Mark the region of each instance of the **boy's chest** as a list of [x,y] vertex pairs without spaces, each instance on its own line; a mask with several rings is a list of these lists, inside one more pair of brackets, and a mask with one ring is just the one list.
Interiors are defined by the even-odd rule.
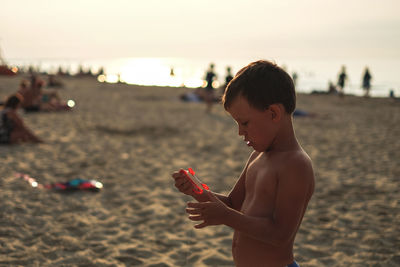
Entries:
[[243,207],[254,212],[262,211],[262,213],[270,211],[272,212],[274,206],[277,190],[278,182],[278,178],[277,169],[271,161],[268,161],[266,157],[259,157],[252,162],[248,167],[246,174],[246,182],[245,180],[246,194],[245,199]]

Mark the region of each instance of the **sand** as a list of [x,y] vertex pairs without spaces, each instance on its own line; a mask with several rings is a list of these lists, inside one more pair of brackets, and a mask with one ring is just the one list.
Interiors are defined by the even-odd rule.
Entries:
[[[58,91],[64,99],[74,99],[78,105],[72,112],[21,114],[27,124],[37,135],[47,141],[43,144],[31,144],[0,147],[0,266],[233,266],[231,251],[232,230],[224,226],[216,226],[196,231],[184,211],[186,202],[191,199],[176,192],[170,173],[180,168],[193,167],[201,179],[217,192],[227,193],[233,185],[251,151],[237,134],[236,124],[218,104],[211,114],[205,114],[205,106],[201,103],[187,103],[179,101],[178,96],[189,89],[181,88],[147,87],[121,84],[103,84],[88,78],[64,78],[65,87]],[[400,102],[389,99],[370,99],[348,96],[342,99],[334,96],[314,95],[298,95],[298,108],[318,114],[314,117],[296,117],[294,121],[298,138],[313,160],[316,176],[316,189],[295,242],[295,258],[303,266],[400,266],[400,185]],[[28,173],[44,184],[76,178],[97,179],[105,185],[100,193],[78,192],[64,194],[33,188],[26,182],[13,176],[15,172]],[[22,76],[12,78],[0,77],[0,99],[15,91]]]

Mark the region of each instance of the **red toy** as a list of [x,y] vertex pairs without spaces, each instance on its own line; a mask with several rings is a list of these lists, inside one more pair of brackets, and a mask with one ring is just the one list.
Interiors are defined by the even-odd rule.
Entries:
[[189,167],[187,171],[182,169],[180,171],[181,174],[185,175],[186,178],[190,181],[194,188],[193,187],[193,192],[197,194],[202,194],[204,190],[202,189],[209,190],[209,188],[206,184],[201,182],[195,175],[195,173],[193,169]]

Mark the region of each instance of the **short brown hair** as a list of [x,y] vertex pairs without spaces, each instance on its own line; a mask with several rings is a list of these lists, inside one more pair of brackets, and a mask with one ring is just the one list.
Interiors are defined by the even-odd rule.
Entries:
[[222,98],[222,102],[225,109],[229,108],[236,97],[240,95],[246,98],[251,106],[260,110],[264,110],[270,106],[268,105],[280,103],[283,104],[287,113],[291,114],[294,112],[296,104],[296,95],[293,80],[285,71],[274,63],[264,60],[261,60],[250,63],[239,71],[228,85]]

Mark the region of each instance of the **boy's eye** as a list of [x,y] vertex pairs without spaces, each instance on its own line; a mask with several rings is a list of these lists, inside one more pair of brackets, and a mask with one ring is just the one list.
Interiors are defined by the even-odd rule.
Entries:
[[248,121],[241,123],[242,126],[247,126],[248,125]]

